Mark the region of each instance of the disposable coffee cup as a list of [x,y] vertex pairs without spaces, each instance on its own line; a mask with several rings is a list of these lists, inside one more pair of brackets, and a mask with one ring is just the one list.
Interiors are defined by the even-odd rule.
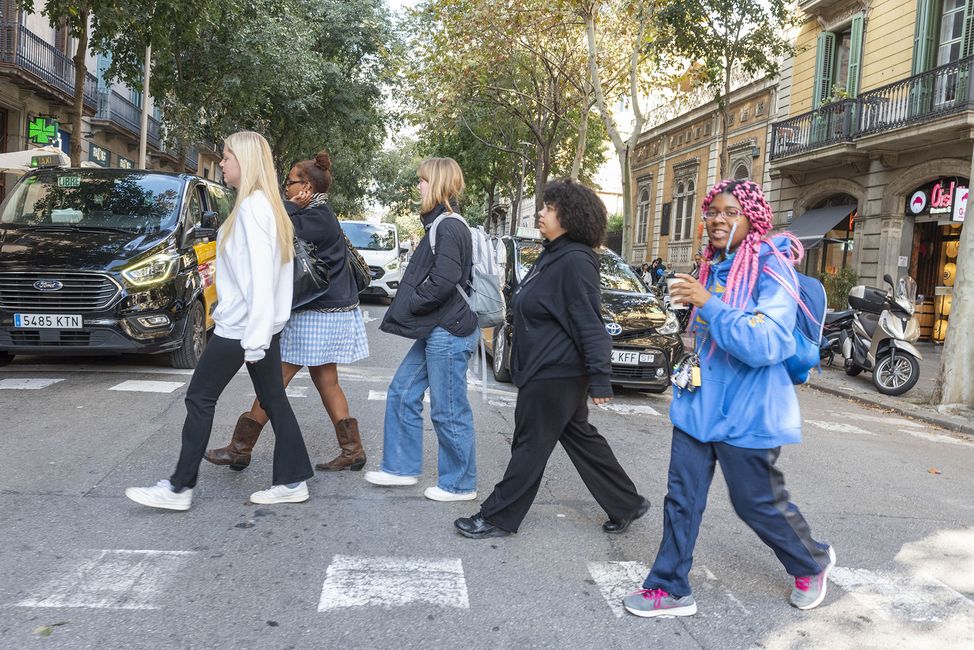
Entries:
[[672,293],[672,289],[674,285],[685,282],[683,279],[677,277],[673,274],[668,274],[665,278],[667,292],[670,298],[669,307],[672,310],[683,310],[687,309],[687,305],[683,302],[674,298]]

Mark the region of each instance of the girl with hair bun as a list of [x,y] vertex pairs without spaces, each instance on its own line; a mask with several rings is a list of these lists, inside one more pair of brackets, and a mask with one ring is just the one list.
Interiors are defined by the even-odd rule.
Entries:
[[301,433],[281,380],[280,334],[290,316],[293,285],[293,227],[276,189],[277,182],[270,146],[260,134],[244,131],[227,137],[220,166],[227,184],[237,189],[236,204],[218,232],[216,284],[219,302],[214,311],[215,331],[196,367],[185,398],[187,412],[182,432],[182,444],[177,466],[170,478],[148,488],[132,487],[124,491],[127,497],[138,503],[155,508],[184,511],[190,508],[200,464],[211,430],[217,400],[245,362],[258,399],[267,410],[275,435],[272,488],[252,493],[250,502],[262,504],[305,502],[310,497],[305,481],[314,475]]
[[801,442],[801,421],[797,396],[784,362],[795,353],[794,327],[801,304],[794,267],[804,254],[800,242],[788,233],[770,234],[774,216],[759,185],[749,181],[723,180],[711,189],[701,206],[709,241],[698,281],[688,274],[677,274],[682,281],[671,288],[671,298],[694,305],[691,320],[696,339],[696,359],[687,361],[689,381],[676,383],[669,416],[674,424],[662,536],[656,559],[643,587],[624,599],[625,609],[638,616],[687,616],[697,613],[688,578],[694,548],[715,467],[719,461],[736,514],[769,546],[794,580],[789,603],[802,610],[817,607],[825,598],[828,574],[836,562],[833,547],[816,541],[799,509],[789,499],[782,471],[776,465],[782,445]]
[[[292,312],[281,336],[281,350],[283,382],[286,387],[297,373],[306,366],[336,432],[341,453],[331,461],[317,464],[316,468],[323,471],[361,470],[366,462],[357,420],[350,416],[348,402],[339,382],[337,364],[347,364],[366,358],[369,353],[364,321],[359,306],[357,285],[348,264],[346,240],[338,220],[328,203],[328,194],[332,181],[331,161],[327,151],[320,151],[313,160],[300,161],[292,167],[283,185],[286,209],[297,237],[316,245],[316,256],[329,266],[329,286],[324,295]],[[230,466],[232,470],[242,470],[249,465],[253,447],[269,418],[256,399],[250,410],[239,417],[230,442],[226,447],[208,450],[205,457],[211,463]]]

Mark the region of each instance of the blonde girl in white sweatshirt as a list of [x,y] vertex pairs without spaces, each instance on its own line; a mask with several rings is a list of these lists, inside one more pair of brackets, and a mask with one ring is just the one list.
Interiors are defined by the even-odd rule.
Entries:
[[261,504],[304,502],[310,497],[305,481],[314,474],[299,427],[287,398],[282,380],[279,335],[290,315],[292,298],[293,227],[279,195],[271,151],[267,141],[258,133],[243,131],[228,137],[220,165],[227,184],[237,189],[236,205],[218,233],[216,276],[218,303],[214,312],[215,332],[203,352],[185,396],[187,413],[182,432],[182,445],[176,469],[170,478],[147,488],[128,488],[125,495],[142,505],[171,510],[188,510],[212,426],[216,401],[245,362],[258,399],[269,416],[276,438],[273,460],[272,488],[252,493],[250,501]]

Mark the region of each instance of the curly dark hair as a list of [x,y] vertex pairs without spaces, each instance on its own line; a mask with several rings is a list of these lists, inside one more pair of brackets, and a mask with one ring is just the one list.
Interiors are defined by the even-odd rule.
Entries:
[[545,204],[555,208],[560,226],[567,231],[567,236],[574,241],[585,244],[594,248],[604,243],[607,227],[607,208],[593,190],[571,179],[550,181],[545,187],[543,194],[543,200]]

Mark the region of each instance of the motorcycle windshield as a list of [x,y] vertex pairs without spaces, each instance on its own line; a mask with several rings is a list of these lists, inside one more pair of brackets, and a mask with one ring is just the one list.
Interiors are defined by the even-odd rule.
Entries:
[[911,304],[915,303],[917,292],[917,286],[915,280],[909,276],[905,276],[899,280],[897,290],[897,298],[906,301]]

